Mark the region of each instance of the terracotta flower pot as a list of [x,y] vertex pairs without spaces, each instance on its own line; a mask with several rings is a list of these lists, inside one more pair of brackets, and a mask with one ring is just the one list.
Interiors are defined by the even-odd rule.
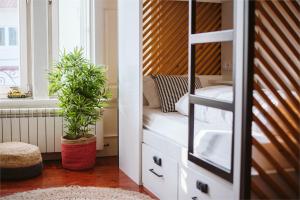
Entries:
[[87,138],[82,138],[75,140],[69,140],[62,137],[61,140],[61,146],[62,164],[63,168],[73,170],[83,170],[92,168],[95,164],[96,156],[96,138],[97,137],[94,136]]

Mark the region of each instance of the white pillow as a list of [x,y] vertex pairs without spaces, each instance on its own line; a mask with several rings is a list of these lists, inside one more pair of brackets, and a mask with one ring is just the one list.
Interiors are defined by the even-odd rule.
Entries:
[[[203,122],[209,123],[213,123],[224,124],[230,126],[232,125],[232,112],[214,108],[206,106],[200,105],[195,105],[195,119],[196,119]],[[233,97],[233,93],[232,88],[231,86],[219,85],[221,86],[211,86],[195,90],[195,94],[202,97],[207,98],[226,101],[232,101]],[[180,98],[178,102],[175,105],[175,110],[182,114],[187,116],[188,114],[188,102],[189,104],[188,94],[185,94],[184,96]]]
[[[221,124],[231,128],[232,124],[233,117],[232,116],[232,112],[201,105],[195,105],[195,119],[204,122],[208,123]],[[232,101],[233,97],[233,91],[231,86],[211,86],[195,90],[195,94],[199,96],[209,98],[213,98],[217,100],[221,100]],[[175,105],[175,110],[184,115],[188,116],[188,104],[189,100],[188,98],[188,94],[185,94]],[[272,109],[270,107],[265,101],[258,93],[257,91],[254,91],[253,95],[258,102],[267,112],[271,113]],[[258,111],[254,106],[253,111],[254,115],[260,119],[266,126],[269,126],[269,123],[262,113]],[[264,92],[268,98],[272,101],[275,106],[279,106],[279,102],[277,100],[270,91],[263,89]],[[261,132],[257,125],[254,123],[252,123],[252,131],[257,133]],[[286,98],[282,92],[283,91],[278,91],[281,96],[285,99]]]
[[145,76],[143,79],[143,90],[144,96],[146,99],[148,103],[148,107],[153,108],[159,108],[160,106],[160,101],[156,85],[152,77],[150,76]]

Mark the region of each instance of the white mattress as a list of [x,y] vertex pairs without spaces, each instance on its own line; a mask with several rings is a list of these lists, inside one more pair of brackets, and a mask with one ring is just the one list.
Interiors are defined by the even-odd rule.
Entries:
[[164,113],[159,110],[161,109],[158,109],[144,108],[143,117],[143,124],[144,128],[148,129],[160,135],[168,138],[180,145],[187,146],[187,133],[188,135],[187,124],[188,118],[176,112]]
[[[230,168],[231,142],[231,133],[228,127],[224,127],[224,125],[212,124],[207,123],[198,121],[195,121],[195,139],[194,137],[195,145],[195,152],[193,153],[199,154],[203,158],[207,157],[209,160],[213,160],[215,164],[219,165],[228,169]],[[177,112],[164,113],[159,110],[161,109],[144,108],[143,116],[144,128],[149,130],[169,139],[174,142],[184,147],[188,147],[188,117],[182,115]],[[209,148],[210,143],[212,138],[213,139],[220,148],[215,148],[213,149]],[[228,140],[225,144],[223,143],[224,139]],[[216,139],[211,137],[216,135]],[[219,136],[228,136],[226,137],[217,137]],[[209,152],[207,151],[213,150],[213,152]]]
[[[232,134],[231,130],[228,125],[222,124],[215,124],[203,122],[195,120],[194,148],[194,154],[211,163],[229,170],[231,163],[231,150]],[[188,117],[175,112],[163,113],[160,109],[156,109],[144,107],[143,120],[144,128],[165,137],[179,145],[184,147],[188,147]],[[254,132],[253,134],[255,138],[259,141],[263,143],[269,143],[266,137],[260,133]]]
[[[143,123],[144,127],[156,133],[168,138],[172,140],[176,143],[182,146],[187,147],[188,143],[188,117],[187,117],[176,112],[163,113],[160,109],[156,109],[144,107],[143,118]],[[208,123],[198,121],[195,124],[195,132],[199,132],[201,130],[221,130],[228,129],[221,125],[216,126]]]

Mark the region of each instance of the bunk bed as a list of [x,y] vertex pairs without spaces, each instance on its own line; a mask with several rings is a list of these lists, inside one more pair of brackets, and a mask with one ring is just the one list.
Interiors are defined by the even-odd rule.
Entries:
[[[249,192],[251,187],[252,198],[284,198],[300,196],[297,187],[299,175],[299,126],[294,124],[296,118],[299,122],[299,89],[294,77],[296,62],[288,57],[280,45],[292,52],[294,46],[279,30],[279,26],[289,26],[284,17],[291,15],[286,19],[294,20],[293,13],[298,4],[289,2],[285,3],[262,2],[258,3],[253,17],[257,19],[255,26],[255,39],[252,40],[256,54],[252,55],[254,72],[249,83],[245,83],[243,79],[233,77],[235,91],[229,103],[225,103],[221,100],[215,99],[210,102],[194,94],[193,86],[187,95],[191,95],[192,109],[197,115],[197,104],[211,105],[215,108],[224,108],[238,116],[242,116],[243,98],[252,101],[246,112],[251,112],[252,116],[248,123],[247,130],[252,126],[252,132],[248,132],[246,136],[253,156],[245,155],[246,161],[239,158],[242,148],[236,141],[241,141],[240,135],[243,130],[237,125],[232,123],[232,116],[227,124],[209,121],[205,122],[197,120],[197,116],[189,117],[188,104],[183,112],[164,112],[158,107],[144,106],[143,113],[142,164],[142,181],[145,187],[162,199],[236,199],[233,189],[233,167],[238,177],[243,173],[247,180],[251,180],[251,184],[239,186]],[[186,31],[183,20],[177,24],[165,19],[171,16],[171,11],[175,15],[183,15],[182,19],[187,18],[187,11],[183,2],[167,1],[144,1],[143,5],[145,9],[143,13],[144,26],[143,43],[143,76],[163,74],[183,75],[189,73],[191,86],[194,82],[196,74],[204,74],[201,80],[202,87],[207,87],[210,83],[228,85],[226,81],[221,82],[221,54],[224,53],[219,42],[235,41],[233,60],[236,66],[246,65],[243,59],[243,37],[238,37],[233,34],[233,29],[220,32],[220,23],[206,16],[194,7],[196,21],[206,18],[209,23],[201,22],[206,25],[210,24],[212,29],[199,30],[200,24],[193,24],[193,19],[190,19],[191,32]],[[221,19],[219,6],[208,3],[203,10],[214,14],[214,19]],[[265,26],[269,27],[271,23],[276,26],[277,30],[272,30],[280,40],[281,44],[278,44]],[[243,32],[243,20],[236,17],[235,32]],[[242,67],[236,67],[235,75],[244,76]],[[276,58],[277,50],[273,51],[269,49],[273,45],[283,54]],[[245,91],[243,84],[250,88],[247,94],[253,98],[243,96]],[[284,81],[277,75],[278,71],[282,71],[285,77]],[[250,169],[242,172],[240,167],[241,163]],[[187,57],[187,50],[183,45],[189,45],[190,51]],[[290,29],[291,40],[295,35],[294,31]],[[237,7],[242,6],[242,2],[235,2]],[[238,118],[237,123],[246,123]],[[154,27],[158,24],[166,29]],[[203,44],[208,41],[216,43],[212,44]],[[151,6],[161,9],[151,10]],[[234,135],[237,127],[239,135]],[[188,37],[190,42],[181,38]],[[189,72],[187,60],[190,61]],[[211,118],[216,116],[210,112]],[[202,153],[210,150],[209,154]],[[199,32],[212,32],[208,34]],[[253,83],[253,88],[248,85]],[[165,12],[161,16],[159,12]],[[288,64],[283,67],[282,63]],[[151,11],[151,15],[146,14]],[[281,9],[282,13],[277,12]]]
[[[197,166],[187,160],[188,137],[188,116],[183,112],[162,112],[160,107],[145,105],[143,113],[143,141],[142,150],[143,184],[161,199],[187,199],[188,195],[197,196],[202,195],[203,198],[213,198],[217,199],[224,198],[229,199],[233,198],[232,185],[224,180],[204,169],[200,171]],[[195,131],[201,139],[196,140],[195,145],[201,155],[207,148],[212,145],[208,144],[214,139],[221,139],[222,142],[215,142],[215,147],[210,154],[206,154],[207,160],[211,160],[216,164],[229,170],[231,166],[231,139],[232,135],[230,126],[227,124],[204,122],[199,120],[195,127]],[[227,90],[231,90],[232,86],[223,85],[216,86],[222,80],[222,76],[218,75],[201,76],[201,83],[204,88],[209,88],[214,89],[221,88]],[[203,184],[210,188],[209,194],[200,192],[194,185],[198,180],[202,180]],[[179,188],[178,194],[173,192]],[[181,107],[187,107],[187,104],[183,104]],[[228,142],[225,146],[223,142],[225,140]],[[212,83],[214,86],[205,87]],[[156,97],[152,93],[152,98]],[[182,101],[186,98],[183,96]]]
[[[202,168],[188,160],[188,126],[187,105],[182,106],[182,113],[178,112],[162,112],[161,108],[148,106],[144,106],[143,113],[142,161],[142,184],[148,189],[161,199],[233,199],[233,187],[231,183],[210,172],[209,170]],[[144,76],[169,75],[186,76],[188,73],[188,41],[189,35],[188,24],[189,14],[188,1],[185,1],[143,0],[143,40],[142,44],[143,52],[143,56],[142,63]],[[222,138],[228,141],[229,146],[219,142],[214,143],[217,146],[211,154],[206,154],[206,160],[212,159],[216,165],[219,165],[227,171],[231,171],[232,164],[231,157],[231,126],[199,121],[195,126],[195,132],[203,132],[198,137],[202,136],[202,139],[196,139],[195,146],[203,156],[207,148],[203,148],[204,146],[208,147],[213,138]],[[195,55],[197,56],[195,72],[201,75],[201,83],[202,87],[219,84],[227,85],[231,83],[231,78],[227,79],[221,75],[222,71],[222,59],[221,55],[223,46],[220,42],[197,45]],[[222,29],[222,14],[221,1],[198,1],[196,12],[198,22],[196,28],[197,32],[204,32],[217,31]],[[150,98],[154,98],[153,93],[151,93]],[[233,53],[230,48],[228,54]],[[149,83],[144,81],[144,86]],[[144,91],[150,91],[147,87]]]
[[[143,114],[143,182],[145,186],[162,199],[175,195],[172,191],[178,187],[179,188],[178,199],[187,199],[189,195],[199,196],[215,199],[221,198],[229,199],[233,196],[231,185],[203,168],[201,172],[193,163],[189,162],[187,157],[188,145],[188,116],[184,112],[177,108],[180,112],[162,112],[161,108],[151,108],[145,104]],[[196,108],[194,134],[194,153],[202,157],[202,159],[228,171],[231,169],[232,116],[229,112],[225,114],[226,111],[218,111],[203,107],[207,111],[203,114],[211,119],[201,120],[201,111],[204,112],[200,108]],[[252,157],[255,158],[254,162],[259,163],[266,173],[277,175],[276,168],[264,158],[264,154],[260,150],[263,148],[275,155],[285,170],[293,173],[293,168],[278,151],[269,139],[259,128],[254,122],[252,128],[252,135],[255,145],[261,145],[259,149],[253,148]],[[226,97],[226,91],[232,94],[232,86],[224,85],[205,86],[206,82],[203,88],[197,91],[213,91]],[[199,180],[210,189],[209,195],[206,194],[205,190],[200,193],[193,183],[197,183]],[[262,107],[267,110],[271,111],[270,107],[255,91],[254,96]],[[268,120],[264,118],[263,114],[254,108],[255,116],[260,120],[268,127]],[[278,101],[268,90],[264,90],[264,94],[272,101],[274,105],[278,105]],[[260,172],[253,167],[251,173],[254,178],[259,176]],[[166,190],[162,188],[174,186],[172,190]],[[176,104],[181,103],[185,97],[183,96]],[[187,111],[188,105],[187,103],[180,106],[185,106]],[[196,180],[189,182],[188,177]],[[179,180],[175,181],[174,177],[179,177]],[[171,166],[177,170],[171,170]],[[279,136],[274,137],[280,140]]]
[[[188,32],[188,19],[192,17],[186,1],[173,0],[144,0],[141,6],[140,1],[119,2],[119,83],[119,153],[120,167],[128,176],[154,193],[161,199],[247,199],[251,198],[270,199],[299,199],[299,171],[300,167],[299,156],[300,139],[299,110],[299,60],[298,56],[299,42],[299,29],[298,22],[300,5],[298,1],[234,1],[234,26],[228,27],[226,31],[221,29],[224,8],[217,5],[207,5],[196,14],[203,25],[196,25],[196,32]],[[162,133],[151,126],[154,118],[166,118],[170,121],[175,121],[182,117],[174,113],[165,114],[151,108],[143,113],[142,94],[143,76],[160,74],[189,75],[199,74],[204,75],[223,75],[224,70],[222,62],[224,53],[219,41],[230,40],[233,49],[232,64],[235,77],[234,83],[235,93],[234,103],[226,108],[234,109],[233,156],[232,173],[225,178],[188,158],[194,148],[192,139],[185,137],[172,135],[177,126],[172,127],[172,133],[161,129]],[[270,142],[258,141],[251,132],[253,121]],[[265,109],[253,95],[253,91],[257,92],[262,99],[270,106],[270,110]],[[257,109],[269,123],[264,122],[255,115],[252,108]],[[279,104],[273,104],[271,99],[264,93],[265,89],[275,97]],[[192,102],[201,102],[192,95]],[[145,119],[144,130],[142,126],[142,118],[143,114]],[[208,44],[195,45],[200,42],[213,42]],[[196,53],[192,51],[196,45]],[[219,1],[223,4],[229,1]]]

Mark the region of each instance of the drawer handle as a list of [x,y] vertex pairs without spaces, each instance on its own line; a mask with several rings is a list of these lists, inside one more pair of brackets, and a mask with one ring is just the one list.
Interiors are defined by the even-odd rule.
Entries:
[[200,191],[204,193],[208,193],[208,185],[204,183],[200,182],[202,181],[197,181],[196,184],[196,188],[200,190]]
[[195,196],[190,199],[194,200],[198,200],[198,197]]
[[157,157],[158,156],[153,156],[153,160],[156,165],[161,166],[162,166],[162,159]]
[[153,170],[155,169],[149,169],[149,171],[158,177],[162,178],[164,176],[159,174],[158,174]]

